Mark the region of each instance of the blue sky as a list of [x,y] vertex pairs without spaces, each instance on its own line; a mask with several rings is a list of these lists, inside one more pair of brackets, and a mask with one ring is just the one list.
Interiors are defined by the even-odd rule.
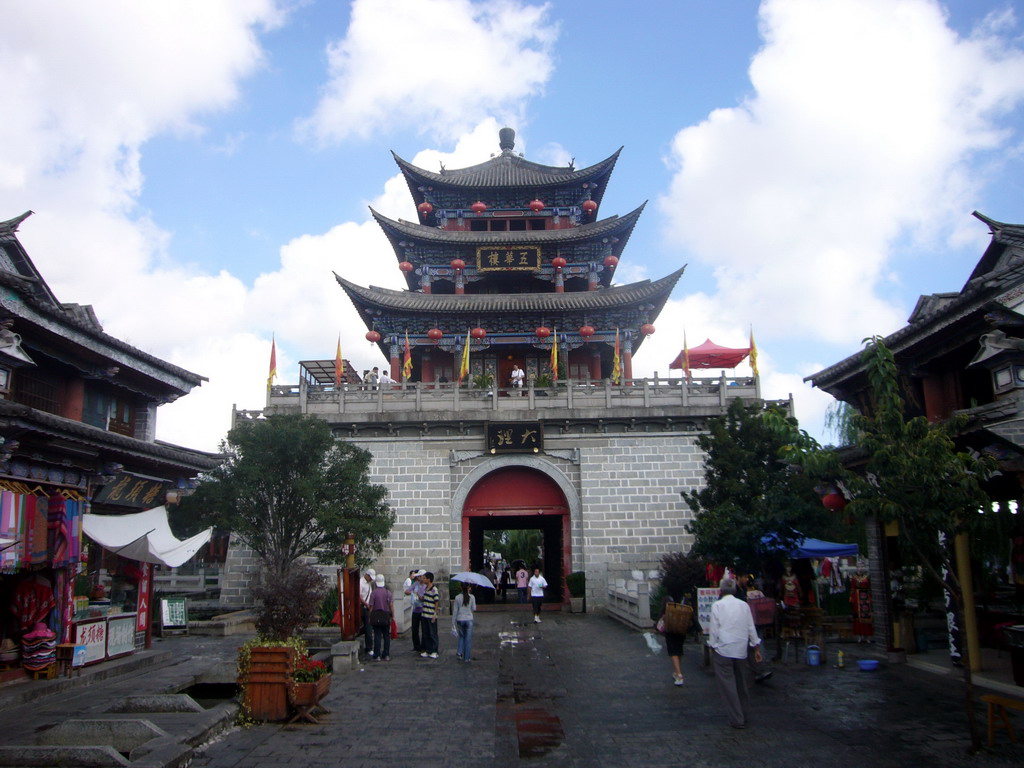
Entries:
[[473,165],[497,151],[497,130],[506,123],[517,130],[517,151],[538,162],[592,164],[624,146],[600,213],[622,214],[649,200],[617,271],[617,282],[657,277],[690,265],[634,365],[635,375],[665,374],[683,339],[742,347],[753,324],[766,397],[794,396],[801,425],[818,436],[828,398],[804,385],[801,378],[857,351],[863,337],[900,328],[920,294],[959,289],[988,241],[986,228],[969,215],[975,209],[1001,220],[1024,224],[1021,160],[1024,47],[1020,10],[1006,0],[765,0],[620,2],[419,0],[160,2],[42,0],[7,7],[0,65],[9,105],[0,127],[0,219],[35,210],[19,231],[22,241],[61,301],[93,304],[107,331],[211,379],[188,397],[160,410],[159,438],[213,450],[228,428],[231,406],[262,407],[271,334],[276,334],[280,382],[297,381],[297,360],[332,357],[339,332],[344,353],[359,369],[383,362],[330,273],[367,285],[402,286],[384,236],[368,216],[368,204],[392,217],[416,218],[389,150],[426,168]]

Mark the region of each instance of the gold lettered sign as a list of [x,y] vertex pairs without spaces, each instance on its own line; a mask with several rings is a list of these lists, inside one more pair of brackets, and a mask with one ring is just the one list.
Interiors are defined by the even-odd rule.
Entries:
[[511,453],[539,453],[543,448],[543,431],[541,422],[492,422],[487,424],[487,449],[490,454]]
[[479,272],[494,271],[539,271],[541,267],[541,248],[537,246],[517,246],[513,247],[477,247],[477,268]]
[[112,504],[145,509],[159,506],[164,503],[167,491],[170,486],[169,482],[152,478],[147,478],[123,472],[117,474],[112,482],[107,483],[94,495],[93,504]]

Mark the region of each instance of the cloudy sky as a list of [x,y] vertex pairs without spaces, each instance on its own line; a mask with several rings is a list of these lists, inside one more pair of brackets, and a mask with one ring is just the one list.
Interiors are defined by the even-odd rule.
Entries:
[[989,239],[986,227],[969,215],[976,209],[998,220],[1024,224],[1024,21],[1009,0],[649,0],[642,4],[611,0],[220,0],[41,0],[6,4],[0,59],[6,106],[0,124],[0,220],[33,210],[18,236],[60,300],[92,304],[108,332],[210,379],[200,389],[160,412],[159,438],[212,451],[228,429],[231,407],[262,408],[272,333],[277,339],[279,383],[297,382],[299,359],[332,359],[339,332],[344,354],[358,369],[384,363],[331,272],[363,285],[403,286],[392,252],[366,206],[412,221],[416,215],[389,150],[428,169],[476,164],[497,151],[497,130],[505,124],[517,129],[517,151],[538,162],[590,165],[624,146],[600,214],[623,214],[650,200],[617,270],[617,283],[659,278],[687,263],[688,269],[634,363],[634,375],[666,374],[684,339],[742,347],[753,324],[766,397],[794,396],[802,426],[819,436],[827,397],[803,385],[802,378],[857,351],[863,337],[900,328],[920,294],[960,289]]

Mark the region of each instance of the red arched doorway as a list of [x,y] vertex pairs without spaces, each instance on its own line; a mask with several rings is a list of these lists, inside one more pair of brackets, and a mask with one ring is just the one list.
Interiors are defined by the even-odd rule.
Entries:
[[468,493],[462,512],[462,559],[464,568],[475,571],[483,567],[484,531],[538,529],[543,533],[542,558],[545,578],[550,586],[546,594],[548,602],[563,602],[564,575],[571,569],[571,537],[569,509],[564,495],[557,483],[544,473],[530,468],[513,466],[497,469],[481,478]]

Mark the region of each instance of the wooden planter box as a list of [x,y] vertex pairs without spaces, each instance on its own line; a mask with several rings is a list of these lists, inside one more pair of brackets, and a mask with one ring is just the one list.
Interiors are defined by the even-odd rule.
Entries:
[[273,721],[285,719],[289,713],[289,690],[291,686],[294,658],[294,651],[291,647],[265,646],[252,648],[250,652],[250,669],[247,677],[239,681],[244,689],[245,704],[251,717],[256,720]]
[[297,682],[292,685],[292,703],[296,712],[289,722],[291,723],[301,719],[314,723],[319,723],[313,713],[328,713],[320,703],[330,690],[332,678],[330,673],[313,682]]

